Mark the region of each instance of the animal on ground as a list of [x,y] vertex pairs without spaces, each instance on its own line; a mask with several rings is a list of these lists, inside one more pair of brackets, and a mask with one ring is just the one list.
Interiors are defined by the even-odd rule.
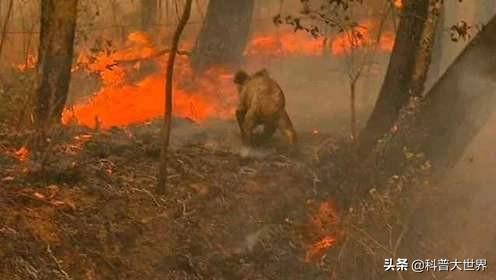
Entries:
[[[286,138],[291,147],[297,143],[297,135],[290,118],[285,108],[286,102],[284,93],[278,83],[271,77],[265,68],[251,75],[242,70],[238,71],[234,77],[234,83],[236,84],[239,96],[239,103],[236,112],[236,116],[244,146],[257,146],[266,141],[273,136],[278,128]],[[254,131],[257,126],[263,126],[263,132],[257,135]]]

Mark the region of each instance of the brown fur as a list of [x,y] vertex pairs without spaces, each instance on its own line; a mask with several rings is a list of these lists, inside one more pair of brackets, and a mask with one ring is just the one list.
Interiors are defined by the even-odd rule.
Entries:
[[278,128],[286,137],[290,145],[294,145],[297,141],[297,137],[291,121],[285,109],[285,97],[283,92],[279,85],[270,77],[267,69],[263,69],[249,76],[245,71],[240,71],[235,75],[234,82],[238,87],[239,99],[239,104],[236,112],[236,116],[240,129],[244,144],[253,146],[255,142],[253,131],[256,126],[261,125],[265,126],[260,140],[263,141],[271,137]]

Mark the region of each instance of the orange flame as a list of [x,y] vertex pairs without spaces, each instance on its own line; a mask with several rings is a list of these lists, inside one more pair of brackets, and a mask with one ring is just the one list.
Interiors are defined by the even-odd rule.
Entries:
[[394,0],[394,6],[397,8],[402,8],[403,6],[403,0]]
[[[128,75],[140,68],[139,64],[128,71],[117,62],[122,61],[130,61],[141,58],[148,58],[154,55],[157,51],[145,34],[133,33],[129,36],[127,48],[108,55],[102,52],[93,59],[83,55],[78,60],[79,66],[85,66],[89,71],[99,73],[104,85],[87,103],[78,104],[64,112],[62,122],[66,124],[73,122],[93,128],[97,126],[103,129],[107,129],[113,126],[123,126],[148,121],[164,115],[164,99],[165,77],[165,63],[157,59],[152,62],[158,64],[161,70],[148,76],[135,84],[127,83]],[[212,68],[200,77],[194,77],[188,60],[183,57],[177,57],[175,69],[173,108],[174,115],[200,122],[210,118],[218,118],[225,119],[232,118],[237,96],[231,81],[231,74],[221,68]]]
[[338,230],[338,225],[340,221],[336,208],[333,202],[327,201],[320,204],[315,215],[311,217],[309,223],[314,239],[313,243],[307,248],[305,259],[306,262],[316,262],[324,256],[331,247],[335,245],[339,238],[340,234]]
[[[325,45],[324,38],[314,38],[308,34],[303,32],[293,32],[289,31],[281,32],[276,36],[270,35],[260,35],[253,38],[249,43],[244,54],[250,56],[274,56],[278,57],[282,56],[295,55],[314,56],[321,55],[328,51],[336,56],[349,55],[353,49],[360,49],[374,44],[374,40],[370,39],[372,31],[377,32],[377,24],[371,20],[367,20],[360,23],[354,28],[338,35],[332,39],[331,45],[329,50],[325,49]],[[378,44],[378,51],[390,53],[394,44],[394,33],[390,32],[382,32]]]
[[14,67],[18,70],[22,72],[24,72],[30,69],[34,69],[36,66],[38,59],[37,55],[29,54],[28,55],[25,62],[25,63],[14,65]]
[[[106,129],[116,126],[124,126],[148,121],[161,117],[164,111],[164,99],[166,56],[157,56],[158,51],[147,34],[139,32],[129,34],[125,47],[116,51],[103,51],[93,54],[86,52],[81,52],[72,71],[79,69],[98,74],[102,82],[102,87],[85,103],[77,104],[65,110],[62,117],[62,123],[66,124],[73,123],[90,127]],[[189,59],[184,56],[178,56],[176,60],[173,90],[173,114],[178,117],[186,118],[199,122],[212,118],[232,119],[237,101],[236,89],[231,81],[232,73],[220,67],[214,67],[205,73],[195,76],[190,66]],[[308,34],[300,32],[282,32],[277,36],[256,36],[249,43],[244,54],[251,57],[299,55],[312,56],[321,55],[325,49],[323,39],[314,39]],[[334,41],[329,51],[336,55],[344,55],[352,46],[338,36]],[[136,82],[130,82],[132,76],[138,73],[146,62],[153,64],[159,69]],[[394,35],[389,36],[385,34],[381,37],[380,50],[390,50],[394,41]],[[363,34],[364,39],[362,44],[355,47],[362,47],[369,43],[367,28],[375,27],[372,22],[366,22]],[[184,46],[180,49],[189,49]]]
[[16,150],[14,154],[16,158],[20,161],[26,161],[29,157],[30,153],[26,146],[24,146],[17,150]]
[[305,33],[299,32],[298,33],[292,32],[287,32],[275,36],[271,35],[260,35],[253,38],[249,43],[244,54],[250,56],[256,56],[258,55],[269,56],[305,55],[310,56],[321,55],[323,51],[323,39],[316,39]]

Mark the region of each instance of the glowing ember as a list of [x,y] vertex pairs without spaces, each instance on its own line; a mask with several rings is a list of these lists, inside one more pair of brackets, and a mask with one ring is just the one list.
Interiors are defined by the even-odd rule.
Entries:
[[314,216],[311,217],[309,223],[311,232],[314,236],[313,241],[307,249],[305,259],[308,262],[318,262],[337,241],[340,234],[338,230],[339,219],[336,208],[332,202],[327,201],[320,204]]
[[26,161],[29,157],[30,153],[28,149],[24,146],[22,147],[16,151],[15,152],[15,157],[20,161]]
[[320,133],[319,130],[315,129],[313,130],[312,131],[313,136],[314,135],[318,135]]
[[322,258],[325,254],[336,242],[337,241],[335,237],[330,236],[326,236],[321,240],[314,244],[308,249],[305,257],[305,261],[308,262],[315,262]]
[[91,140],[93,136],[89,134],[83,134],[74,137],[72,143],[67,144],[64,148],[65,152],[69,154],[74,154],[72,155],[79,153],[82,149],[85,143],[86,143]]
[[23,72],[30,69],[34,69],[36,66],[38,60],[37,56],[30,54],[28,54],[27,58],[25,63],[21,64],[14,65],[15,68],[20,71]]

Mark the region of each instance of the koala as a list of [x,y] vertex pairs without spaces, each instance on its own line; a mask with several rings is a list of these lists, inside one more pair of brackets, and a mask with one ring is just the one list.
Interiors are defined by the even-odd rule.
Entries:
[[[267,69],[263,69],[251,75],[242,70],[235,73],[233,82],[237,87],[239,98],[239,103],[236,112],[236,118],[241,132],[241,136],[244,144],[248,146],[255,146],[271,138],[278,128],[287,139],[287,140],[292,147],[297,143],[297,135],[289,116],[285,108],[285,97],[283,92],[277,82],[270,77]],[[257,138],[254,130],[259,125],[263,125],[263,131]]]

